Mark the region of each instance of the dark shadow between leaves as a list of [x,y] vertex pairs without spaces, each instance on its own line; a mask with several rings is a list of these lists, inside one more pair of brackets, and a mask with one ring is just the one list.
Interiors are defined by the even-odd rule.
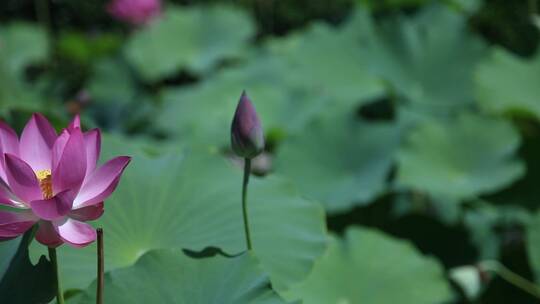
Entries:
[[[209,246],[200,251],[196,251],[187,249],[182,249],[183,253],[191,258],[198,259],[211,258],[216,256],[216,255],[228,258],[234,258],[242,255],[247,253],[247,251],[243,251],[239,253],[235,254],[230,254],[226,253],[218,247]],[[267,285],[265,283],[264,288],[275,290],[269,281]],[[299,304],[302,302],[294,302],[291,304]]]
[[200,251],[196,251],[188,249],[182,249],[183,252],[188,256],[192,258],[198,259],[214,257],[214,256],[219,255],[224,257],[231,258],[237,257],[245,253],[245,251],[235,254],[229,254],[225,252],[220,248],[211,246],[209,246]]
[[28,252],[28,246],[32,240],[33,236],[33,232],[29,231],[23,236],[16,253],[11,260],[8,269],[2,278],[0,278],[0,298],[2,303],[48,303],[54,298],[56,290],[56,282],[54,278],[54,273],[52,265],[45,256],[41,256],[38,263],[34,265],[31,263]]

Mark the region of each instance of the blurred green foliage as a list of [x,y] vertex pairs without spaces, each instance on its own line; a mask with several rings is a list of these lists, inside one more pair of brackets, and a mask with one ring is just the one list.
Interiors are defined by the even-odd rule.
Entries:
[[[104,138],[102,159],[121,153],[135,156],[116,194],[108,201],[105,215],[94,224],[105,228],[107,260],[107,302],[134,303],[131,292],[139,302],[218,303],[279,303],[298,300],[307,303],[537,303],[540,295],[505,281],[496,268],[485,268],[481,265],[503,265],[540,288],[540,192],[537,184],[540,176],[540,70],[535,1],[393,0],[286,1],[264,0],[215,1],[183,0],[165,2],[163,14],[145,26],[132,27],[113,20],[105,10],[106,1],[5,1],[0,4],[0,116],[20,131],[32,111],[44,112],[59,129],[76,113],[81,113],[85,128],[99,127],[110,134]],[[240,205],[241,168],[229,149],[229,126],[241,90],[246,89],[260,114],[268,142],[266,154],[253,161],[256,174],[249,194],[255,251],[245,255]],[[62,273],[73,303],[92,303],[95,283],[93,246],[79,251],[64,246],[59,251]],[[0,243],[0,256],[10,260],[16,247],[14,241]],[[30,257],[36,262],[45,249],[35,242],[30,246]],[[167,284],[156,283],[166,277]]]

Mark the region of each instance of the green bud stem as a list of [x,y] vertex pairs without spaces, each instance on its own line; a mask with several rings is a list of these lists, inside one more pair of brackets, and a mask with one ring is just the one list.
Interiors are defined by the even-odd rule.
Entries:
[[531,282],[510,270],[501,263],[495,260],[487,260],[479,263],[480,268],[486,271],[491,271],[499,275],[503,279],[509,283],[526,292],[539,299],[540,299],[540,286],[537,285]]
[[250,233],[248,217],[247,208],[247,190],[249,179],[251,168],[251,159],[245,157],[244,162],[244,171],[242,191],[242,205],[244,225],[246,241],[248,251],[252,251],[252,246]]

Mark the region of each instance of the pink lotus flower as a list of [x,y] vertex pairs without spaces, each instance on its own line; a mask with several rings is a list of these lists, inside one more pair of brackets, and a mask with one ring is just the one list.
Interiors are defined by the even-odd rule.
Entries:
[[103,202],[115,189],[124,170],[131,158],[124,156],[117,157],[96,168],[100,152],[101,139],[100,131],[96,129],[83,133],[80,126],[80,120],[77,115],[69,126],[58,135],[46,118],[39,114],[34,114],[25,127],[19,140],[16,133],[7,125],[0,122],[0,204],[15,208],[13,212],[0,210],[0,240],[11,239],[25,232],[38,222],[39,228],[35,236],[39,242],[53,248],[65,243],[75,247],[83,247],[93,242],[96,238],[96,231],[86,221],[95,220],[103,214]]
[[161,4],[160,0],[112,0],[107,7],[108,12],[115,18],[121,21],[129,23],[133,25],[142,25],[147,23],[155,17],[161,13]]

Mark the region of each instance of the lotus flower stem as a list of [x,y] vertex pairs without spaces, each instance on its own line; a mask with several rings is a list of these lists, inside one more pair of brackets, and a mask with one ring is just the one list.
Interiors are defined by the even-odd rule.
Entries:
[[54,274],[56,279],[57,285],[57,304],[64,304],[64,298],[62,288],[59,271],[57,259],[56,249],[54,248],[48,247],[48,250],[49,258],[52,264],[54,270]]
[[98,227],[97,232],[97,259],[98,257],[97,266],[97,281],[96,300],[96,304],[103,304],[104,277],[104,256],[103,233],[103,229]]
[[540,299],[540,286],[537,285],[531,282],[519,275],[515,273],[509,269],[501,263],[495,260],[487,260],[479,263],[480,268],[486,271],[491,271],[499,275],[500,277],[516,287]]
[[244,158],[244,172],[242,192],[242,205],[244,225],[245,233],[247,248],[250,252],[252,249],[252,245],[251,241],[249,225],[247,209],[247,191],[249,179],[251,168],[251,158]]

